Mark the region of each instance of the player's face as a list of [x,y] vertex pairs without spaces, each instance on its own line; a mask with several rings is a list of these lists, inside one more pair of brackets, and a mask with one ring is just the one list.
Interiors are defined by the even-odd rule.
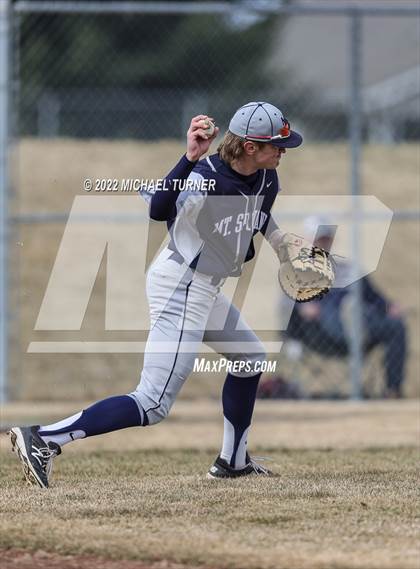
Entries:
[[286,148],[280,148],[269,143],[261,144],[257,150],[254,156],[255,160],[255,164],[258,169],[275,169],[279,164],[280,159],[282,154],[286,153]]

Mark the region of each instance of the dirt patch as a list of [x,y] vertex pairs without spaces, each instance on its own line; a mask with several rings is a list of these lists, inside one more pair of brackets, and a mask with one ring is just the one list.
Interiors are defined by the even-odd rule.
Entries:
[[[163,560],[158,562],[148,563],[126,560],[109,560],[93,556],[78,556],[68,555],[64,556],[43,551],[30,552],[22,550],[13,550],[0,550],[0,560],[2,569],[186,569],[187,566]],[[201,566],[200,569],[212,569],[209,567],[205,567]],[[194,569],[190,564],[187,569]]]

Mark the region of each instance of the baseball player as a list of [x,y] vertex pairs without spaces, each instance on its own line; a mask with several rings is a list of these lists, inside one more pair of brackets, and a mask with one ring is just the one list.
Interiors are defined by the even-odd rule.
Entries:
[[270,475],[269,471],[250,457],[247,451],[247,439],[252,417],[262,362],[265,358],[263,345],[221,290],[227,276],[239,277],[244,263],[252,259],[255,252],[252,238],[260,231],[277,252],[283,235],[271,217],[270,212],[279,189],[276,167],[287,148],[299,147],[303,138],[290,128],[290,124],[279,109],[267,102],[250,102],[236,111],[216,154],[200,160],[219,132],[207,115],[198,115],[192,119],[187,135],[187,151],[164,180],[166,188],[144,193],[151,219],[167,222],[170,238],[169,242],[148,270],[146,286],[151,322],[140,383],[132,393],[107,398],[55,424],[12,428],[10,432],[13,448],[22,463],[27,481],[48,488],[53,459],[60,454],[63,446],[75,440],[135,426],[149,426],[160,422],[166,417],[180,389],[193,368],[195,358],[203,341],[227,358],[231,365],[224,384],[222,395],[224,431],[221,451],[206,476],[213,479],[234,478],[249,475]]

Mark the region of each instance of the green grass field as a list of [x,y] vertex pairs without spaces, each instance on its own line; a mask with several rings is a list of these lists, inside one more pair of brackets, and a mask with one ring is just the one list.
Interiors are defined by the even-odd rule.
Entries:
[[[20,466],[11,452],[5,435],[1,435],[1,568],[45,567],[80,568],[207,567],[214,569],[314,569],[320,568],[351,569],[417,569],[419,560],[418,521],[418,401],[363,403],[302,403],[258,402],[250,444],[251,450],[270,459],[267,464],[275,473],[274,478],[258,478],[219,482],[206,480],[205,473],[217,453],[221,430],[218,404],[205,401],[192,402],[180,402],[166,422],[147,430],[132,429],[75,443],[66,447],[62,457],[57,458],[51,488],[47,491],[27,486],[22,480]],[[2,413],[3,427],[15,421],[31,422],[36,414],[42,421],[75,411],[71,405],[31,407],[18,404],[5,407]]]

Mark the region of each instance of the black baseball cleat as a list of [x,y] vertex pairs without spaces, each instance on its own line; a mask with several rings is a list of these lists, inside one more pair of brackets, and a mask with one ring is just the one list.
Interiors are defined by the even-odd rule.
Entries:
[[243,468],[237,469],[231,467],[227,461],[218,456],[216,460],[207,473],[207,479],[221,479],[243,477],[243,476],[254,475],[271,476],[273,473],[256,462],[247,454],[246,457],[247,463]]
[[38,433],[39,426],[32,426],[30,427],[13,427],[9,432],[11,439],[12,449],[17,455],[22,464],[24,475],[27,481],[34,485],[38,485],[42,488],[49,488],[49,479],[52,469],[52,460],[61,453],[61,447],[57,444],[52,442],[46,443]]

